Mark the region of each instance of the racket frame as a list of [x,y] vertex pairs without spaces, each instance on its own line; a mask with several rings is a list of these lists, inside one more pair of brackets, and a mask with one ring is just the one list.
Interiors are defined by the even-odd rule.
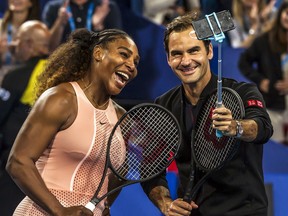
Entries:
[[[224,161],[216,167],[212,169],[208,169],[202,166],[196,158],[196,153],[194,148],[194,144],[195,140],[194,140],[196,132],[194,127],[193,127],[191,135],[191,171],[189,176],[189,180],[187,185],[183,200],[189,203],[195,198],[198,191],[206,181],[211,175],[219,170],[227,164],[235,155],[238,151],[239,146],[241,141],[235,137],[229,137],[235,139],[234,147],[225,161]],[[235,98],[237,98],[239,105],[241,119],[243,119],[245,115],[245,110],[243,102],[241,98],[238,93],[234,90],[230,88],[226,87],[223,87],[223,91],[227,91],[235,95]],[[203,177],[195,184],[195,172],[196,174],[198,169],[204,171],[205,173]],[[216,91],[218,95],[218,89],[216,89],[211,93],[213,94],[210,95],[215,94]],[[203,105],[206,103],[210,96],[209,96],[203,104]],[[196,124],[194,125],[197,125],[197,120],[196,118]]]
[[[91,200],[84,206],[92,211],[96,208],[97,204],[110,195],[129,185],[130,185],[147,181],[158,176],[167,169],[170,164],[172,163],[178,152],[182,141],[182,135],[179,123],[175,116],[167,109],[164,107],[158,104],[152,103],[142,103],[133,107],[121,116],[115,125],[114,125],[108,140],[107,148],[106,153],[106,157],[105,166],[103,172],[104,175],[102,177],[95,193]],[[140,108],[142,107],[154,107],[162,110],[168,114],[174,122],[177,129],[179,138],[178,139],[177,149],[175,151],[174,155],[170,158],[168,163],[167,163],[165,168],[157,173],[149,177],[144,179],[134,180],[128,180],[119,175],[115,169],[113,167],[111,163],[110,156],[110,149],[112,140],[115,133],[118,127],[126,117],[128,115],[134,111],[135,110]],[[105,180],[108,169],[109,169],[117,176],[119,180],[125,182],[125,183],[111,190],[105,194],[99,197],[98,196],[99,193],[102,187]]]

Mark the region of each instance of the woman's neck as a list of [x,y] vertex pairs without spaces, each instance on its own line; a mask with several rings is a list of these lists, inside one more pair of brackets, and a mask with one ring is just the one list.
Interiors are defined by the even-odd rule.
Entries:
[[17,28],[21,26],[20,25],[26,21],[28,15],[28,11],[23,11],[19,12],[13,12],[11,23],[13,26]]

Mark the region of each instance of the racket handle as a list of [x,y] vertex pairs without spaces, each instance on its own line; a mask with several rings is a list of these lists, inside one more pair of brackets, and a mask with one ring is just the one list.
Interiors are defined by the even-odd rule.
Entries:
[[91,202],[90,202],[86,204],[85,207],[93,212],[95,208],[95,204],[94,204]]
[[195,170],[192,170],[189,177],[189,181],[186,187],[186,190],[184,195],[183,200],[184,201],[188,203],[190,203],[191,202],[193,197],[192,196],[192,192],[191,194],[194,184],[195,174]]
[[191,195],[189,194],[190,195],[186,194],[185,195],[183,198],[183,202],[184,201],[188,203],[189,203],[193,200],[191,200]]
[[[222,79],[221,81],[219,78],[218,83],[217,98],[218,96],[217,101],[216,107],[218,108],[223,106],[222,101],[222,94],[221,96],[222,90]],[[217,130],[216,131],[216,136],[217,138],[221,138],[223,135],[223,133],[221,131]],[[219,71],[218,72],[219,74]]]
[[221,131],[217,130],[216,131],[216,135],[219,139],[220,138],[224,135],[223,134]]

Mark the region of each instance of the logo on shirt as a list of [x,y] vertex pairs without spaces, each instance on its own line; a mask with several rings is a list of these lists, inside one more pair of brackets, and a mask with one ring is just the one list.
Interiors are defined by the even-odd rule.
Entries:
[[248,100],[247,103],[248,108],[250,106],[254,106],[263,108],[264,107],[262,102],[258,100]]

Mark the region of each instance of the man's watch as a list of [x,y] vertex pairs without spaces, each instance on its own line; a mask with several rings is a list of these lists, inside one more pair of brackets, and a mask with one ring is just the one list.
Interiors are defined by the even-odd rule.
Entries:
[[243,129],[242,125],[240,121],[236,120],[236,137],[239,138],[243,135]]

